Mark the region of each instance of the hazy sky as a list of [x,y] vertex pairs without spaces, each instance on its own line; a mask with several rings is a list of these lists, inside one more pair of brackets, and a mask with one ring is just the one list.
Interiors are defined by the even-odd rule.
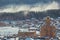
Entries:
[[0,6],[2,6],[14,4],[21,4],[19,5],[23,4],[27,4],[30,5],[38,3],[41,3],[39,4],[44,3],[44,4],[47,3],[52,3],[53,1],[60,2],[60,0],[0,0]]
[[60,5],[58,4],[60,4],[60,0],[0,0],[0,12],[13,12],[26,11],[38,11],[36,12],[41,11],[43,11],[53,9],[59,9]]

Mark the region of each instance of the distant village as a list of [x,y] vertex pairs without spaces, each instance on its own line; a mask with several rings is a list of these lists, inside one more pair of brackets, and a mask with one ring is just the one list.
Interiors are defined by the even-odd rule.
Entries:
[[[18,36],[22,38],[23,36],[23,38],[28,36],[29,37],[36,37],[34,36],[39,37],[40,37],[40,33],[41,29],[40,31],[41,27],[45,24],[45,21],[46,17],[44,17],[44,18],[39,20],[35,18],[28,19],[24,20],[16,21],[0,21],[0,36],[14,36],[15,34],[16,38]],[[50,18],[51,20],[51,24],[49,25],[54,25],[56,28],[56,37],[60,38],[58,37],[60,37],[60,17],[59,17],[55,19],[54,18]],[[7,29],[7,30],[6,31],[6,29]]]

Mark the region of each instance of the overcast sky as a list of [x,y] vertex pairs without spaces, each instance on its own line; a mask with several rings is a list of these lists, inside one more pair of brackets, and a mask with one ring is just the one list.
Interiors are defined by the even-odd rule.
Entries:
[[53,1],[60,2],[60,0],[0,0],[0,6],[3,6],[13,4],[21,4],[19,5],[24,4],[29,4],[30,5],[38,3],[45,3],[43,4],[48,3],[52,3]]
[[43,11],[51,9],[59,9],[60,5],[58,4],[60,4],[60,0],[0,0],[0,12],[12,12],[25,11]]

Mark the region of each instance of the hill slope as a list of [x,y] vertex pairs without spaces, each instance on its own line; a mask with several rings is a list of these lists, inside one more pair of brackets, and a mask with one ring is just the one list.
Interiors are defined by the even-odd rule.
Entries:
[[49,10],[41,12],[34,12],[32,11],[27,13],[29,14],[24,15],[25,13],[26,12],[22,11],[15,13],[0,13],[0,20],[20,20],[28,18],[30,19],[31,18],[38,18],[36,19],[42,18],[48,16],[55,18],[60,17],[60,9],[56,10]]

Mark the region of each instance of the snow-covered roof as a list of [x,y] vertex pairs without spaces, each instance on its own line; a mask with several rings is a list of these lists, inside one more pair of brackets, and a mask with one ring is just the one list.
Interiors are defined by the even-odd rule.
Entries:
[[38,31],[36,31],[36,34],[39,35],[41,33]]
[[31,29],[36,29],[38,28],[32,27],[28,28]]
[[23,29],[19,29],[21,33],[22,32],[26,32],[30,31],[26,28],[21,28]]
[[21,32],[33,32],[35,31],[31,31],[27,28],[23,28],[19,29],[20,31]]

